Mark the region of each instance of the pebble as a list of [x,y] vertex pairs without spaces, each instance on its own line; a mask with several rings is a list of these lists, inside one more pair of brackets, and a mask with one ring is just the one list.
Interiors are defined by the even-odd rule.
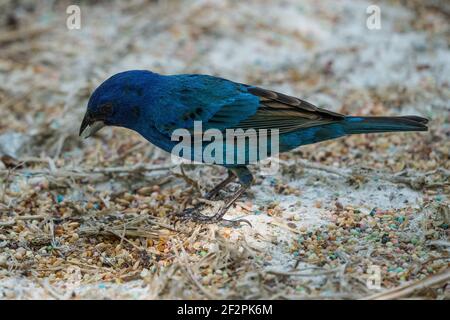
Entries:
[[[313,263],[319,262],[321,266],[328,265],[335,268],[337,262],[344,257],[348,259],[358,261],[353,271],[364,270],[373,263],[373,259],[361,260],[359,255],[355,255],[359,243],[366,242],[373,252],[371,257],[378,255],[379,260],[384,259],[394,277],[388,279],[395,282],[409,280],[417,278],[409,269],[412,268],[411,261],[427,261],[429,257],[423,247],[423,241],[416,237],[404,240],[400,239],[399,225],[407,229],[411,219],[405,219],[405,215],[411,214],[402,212],[398,214],[390,210],[382,211],[374,208],[369,215],[363,215],[360,210],[345,207],[340,213],[335,224],[331,224],[314,229],[299,228],[302,234],[295,243],[294,256],[306,257]],[[425,272],[431,273],[443,266],[442,261],[437,261],[438,267],[428,266],[429,270],[425,269]],[[427,235],[427,239],[438,236],[438,232],[434,231]]]
[[2,254],[1,256],[0,254],[0,267],[6,267],[7,265],[7,258],[6,254]]
[[294,223],[290,222],[287,224],[288,227],[292,229],[296,229],[297,227],[298,226]]
[[16,251],[14,255],[15,258],[19,260],[21,260],[25,257],[26,251],[24,248],[20,247],[16,250]]
[[56,199],[58,203],[60,203],[64,201],[64,196],[60,194],[58,194]]

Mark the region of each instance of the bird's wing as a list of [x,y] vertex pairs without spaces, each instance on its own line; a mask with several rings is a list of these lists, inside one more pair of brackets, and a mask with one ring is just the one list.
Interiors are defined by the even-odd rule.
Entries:
[[163,133],[169,135],[176,129],[181,128],[194,132],[194,121],[202,121],[202,130],[217,129],[221,131],[228,129],[279,129],[280,133],[290,132],[302,128],[335,122],[345,118],[341,114],[317,107],[301,99],[257,87],[237,83],[220,78],[202,75],[183,75],[179,76],[173,76],[175,81],[173,87],[169,91],[170,100],[163,105],[164,112],[160,113],[155,126]]
[[170,136],[175,129],[183,128],[189,130],[194,130],[194,121],[202,121],[203,131],[212,128],[224,131],[225,129],[234,127],[241,121],[255,114],[259,107],[259,97],[249,92],[244,85],[220,78],[204,75],[178,75],[169,77],[172,82],[167,85],[158,102],[160,112],[154,113],[155,126],[162,133]]
[[[301,99],[258,87],[247,86],[247,91],[259,98],[259,107],[255,114],[240,121],[234,128],[249,129],[278,129],[280,133],[287,133],[301,128],[305,128],[335,122],[343,119],[344,115],[321,108],[316,107],[308,102]],[[212,122],[216,116],[220,115],[224,112],[221,108],[211,120]]]

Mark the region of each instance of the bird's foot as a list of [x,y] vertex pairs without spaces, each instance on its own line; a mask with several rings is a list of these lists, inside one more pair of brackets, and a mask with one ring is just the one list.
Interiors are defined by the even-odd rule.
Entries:
[[182,211],[175,214],[175,216],[181,219],[182,220],[193,220],[195,216],[197,216],[199,213],[199,206],[194,206],[196,207],[188,208],[187,208]]
[[214,224],[216,223],[226,227],[238,228],[241,227],[241,224],[246,224],[252,227],[252,225],[248,220],[244,219],[229,220],[221,217],[211,216],[207,216],[202,214],[198,214],[192,217],[192,221],[203,224]]
[[226,227],[237,228],[241,227],[241,224],[246,224],[252,228],[252,224],[246,219],[227,220],[222,218],[220,221],[220,224]]
[[206,204],[207,205],[213,206],[214,204],[212,201],[201,199],[201,202],[193,206],[194,207],[187,208],[180,212],[174,214],[174,216],[182,220],[196,220],[196,217],[200,216],[204,216],[204,215],[200,213],[202,212]]
[[241,223],[247,224],[252,227],[251,223],[245,219],[241,219],[231,220],[223,219],[223,209],[219,210],[217,214],[210,216],[205,215],[201,213],[200,214],[202,206],[197,205],[197,206],[191,208],[187,208],[177,215],[181,220],[187,221],[191,221],[202,224],[213,224],[218,223],[224,226],[229,227],[237,228],[241,226]]

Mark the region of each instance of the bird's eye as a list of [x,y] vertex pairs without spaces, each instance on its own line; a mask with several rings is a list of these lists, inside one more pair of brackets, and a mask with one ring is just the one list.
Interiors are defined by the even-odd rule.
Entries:
[[98,113],[102,115],[111,115],[113,111],[113,105],[110,103],[105,103],[99,107]]

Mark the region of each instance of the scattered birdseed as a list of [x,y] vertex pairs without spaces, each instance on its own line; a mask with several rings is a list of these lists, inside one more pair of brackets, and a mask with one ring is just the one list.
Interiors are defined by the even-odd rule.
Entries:
[[[64,26],[66,8],[51,2],[23,0],[0,4],[0,236],[0,296],[9,299],[77,299],[86,298],[143,299],[199,299],[404,298],[449,299],[449,266],[450,180],[449,95],[448,19],[441,4],[416,0],[403,3],[382,0],[383,32],[370,32],[364,23],[356,23],[371,3],[358,1],[288,1],[200,2],[190,5],[180,1],[109,3],[89,3],[89,17],[83,18],[82,30],[67,30]],[[87,141],[76,136],[91,90],[110,75],[130,68],[148,69],[162,73],[206,73],[261,86],[305,98],[312,103],[343,113],[375,116],[416,114],[430,118],[430,132],[354,136],[304,147],[280,156],[280,171],[274,176],[257,175],[255,184],[225,218],[245,218],[253,225],[234,228],[177,221],[172,215],[191,205],[227,175],[224,169],[210,166],[186,166],[184,180],[167,155],[135,134],[121,128],[106,128]],[[376,270],[380,277],[380,290],[367,285]],[[15,18],[14,26],[8,23],[11,13]],[[395,291],[406,285],[410,290]],[[235,187],[232,183],[224,197]]]

